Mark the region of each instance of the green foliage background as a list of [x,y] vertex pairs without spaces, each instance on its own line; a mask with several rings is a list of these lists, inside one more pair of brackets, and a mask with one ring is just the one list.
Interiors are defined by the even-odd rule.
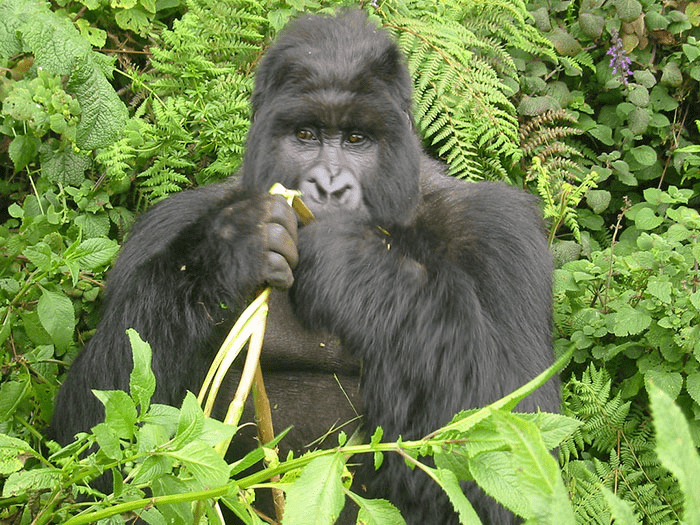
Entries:
[[[408,59],[415,86],[415,120],[428,152],[449,162],[452,175],[463,178],[504,180],[540,195],[555,260],[555,347],[559,355],[573,346],[574,356],[562,374],[564,414],[583,422],[560,446],[559,463],[579,523],[678,523],[697,523],[687,510],[694,497],[684,482],[695,460],[687,459],[685,475],[664,460],[652,419],[654,395],[660,391],[683,413],[691,446],[700,447],[700,218],[698,210],[700,187],[700,3],[653,0],[447,0],[364,2],[363,8],[394,35]],[[0,336],[0,433],[39,450],[58,386],[69,364],[95,328],[103,280],[137,212],[174,192],[234,175],[244,152],[254,69],[263,52],[290,17],[305,11],[329,11],[354,2],[322,2],[313,0],[216,2],[205,0],[56,1],[0,0]],[[0,519],[28,520],[36,510],[15,496],[0,500]],[[0,453],[0,482],[15,469],[6,466]]]

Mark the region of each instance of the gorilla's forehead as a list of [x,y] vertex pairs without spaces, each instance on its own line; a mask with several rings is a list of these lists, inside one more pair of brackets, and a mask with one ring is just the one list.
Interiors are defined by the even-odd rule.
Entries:
[[360,130],[368,133],[386,135],[388,129],[403,127],[403,121],[400,117],[401,111],[391,98],[378,95],[342,89],[332,85],[323,85],[298,91],[286,97],[283,102],[279,98],[274,121],[283,128],[295,128],[301,125],[312,125],[332,131],[337,130],[356,131]]

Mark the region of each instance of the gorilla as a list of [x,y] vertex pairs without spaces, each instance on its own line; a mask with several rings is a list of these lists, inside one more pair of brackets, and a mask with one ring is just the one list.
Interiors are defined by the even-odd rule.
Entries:
[[[290,24],[260,64],[252,100],[252,119],[243,166],[232,180],[170,196],[140,217],[110,274],[99,328],[73,364],[58,396],[51,432],[62,444],[101,421],[104,411],[89,389],[126,389],[132,364],[126,329],[133,327],[152,345],[157,402],[179,405],[188,389],[197,392],[211,361],[231,325],[262,286],[276,287],[261,361],[277,430],[295,425],[282,444],[297,452],[360,412],[366,435],[381,425],[386,440],[417,439],[447,423],[456,412],[490,403],[524,384],[551,364],[551,263],[542,220],[533,196],[499,183],[471,183],[448,177],[442,164],[426,157],[411,120],[411,78],[397,45],[361,12],[342,12],[335,16],[305,16]],[[447,497],[420,470],[410,471],[398,456],[389,456],[379,470],[361,467],[368,496],[389,498],[411,524],[459,523]],[[317,220],[303,227],[283,198],[267,194],[275,181],[299,190]],[[472,485],[464,490],[486,523],[511,523],[514,517]],[[554,378],[520,404],[520,411],[559,411],[559,385]],[[256,444],[253,435],[242,430],[232,445],[239,454]]]

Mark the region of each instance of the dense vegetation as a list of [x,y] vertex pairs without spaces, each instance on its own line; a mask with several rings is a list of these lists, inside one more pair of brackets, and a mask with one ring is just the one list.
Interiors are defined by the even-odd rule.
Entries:
[[[470,179],[499,179],[540,195],[555,259],[555,349],[567,364],[562,372],[564,416],[519,417],[508,413],[512,398],[496,409],[462,414],[430,440],[399,445],[383,443],[379,432],[367,446],[342,443],[345,452],[400,452],[416,464],[420,456],[433,455],[436,467],[418,464],[447,489],[467,524],[471,513],[455,488],[457,479],[475,478],[488,492],[535,522],[570,523],[700,523],[700,266],[700,100],[700,2],[649,0],[451,0],[447,2],[382,0],[362,6],[397,38],[415,78],[415,119],[429,152],[449,162],[452,175]],[[96,326],[103,280],[136,214],[171,193],[233,175],[242,157],[249,120],[249,100],[255,66],[267,45],[291,16],[354,2],[287,1],[137,0],[0,0],[0,521],[10,523],[86,522],[122,523],[120,514],[139,509],[149,523],[217,521],[211,498],[223,497],[243,514],[246,506],[236,493],[267,478],[237,475],[255,455],[229,468],[212,447],[229,437],[231,429],[205,418],[193,397],[177,408],[149,404],[153,378],[148,372],[148,348],[133,334],[138,370],[132,377],[131,394],[106,393],[107,423],[62,452],[42,438],[63,373]],[[278,464],[273,460],[266,475],[286,472],[288,520],[319,508],[319,523],[336,511],[343,490],[343,456],[336,453],[319,453]],[[90,490],[83,482],[114,466],[115,493],[85,515],[75,497]],[[368,523],[401,522],[387,504],[358,499]],[[317,501],[308,501],[309,486],[330,473],[333,481]],[[76,453],[97,441],[102,451],[78,461]],[[559,446],[559,470],[546,449]],[[459,464],[449,452],[457,447],[465,459]]]

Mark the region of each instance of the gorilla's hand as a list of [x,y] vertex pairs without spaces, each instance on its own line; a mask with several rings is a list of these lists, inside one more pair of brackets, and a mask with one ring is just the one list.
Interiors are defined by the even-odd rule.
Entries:
[[262,277],[264,282],[272,286],[283,289],[289,288],[294,280],[292,271],[298,263],[297,240],[297,221],[296,214],[281,195],[273,195],[265,200],[265,212],[261,228],[263,243],[263,258]]
[[[269,285],[282,289],[290,288],[294,281],[292,271],[298,263],[297,240],[297,223],[296,214],[281,195],[258,194],[250,198],[244,198],[215,212],[212,231],[215,237],[207,245],[219,247],[224,258],[232,256],[231,266],[224,265],[219,269],[226,274],[237,271],[242,272],[234,279],[238,284],[247,283],[242,289],[243,292],[254,290],[261,285]],[[227,275],[229,279],[235,276]]]

